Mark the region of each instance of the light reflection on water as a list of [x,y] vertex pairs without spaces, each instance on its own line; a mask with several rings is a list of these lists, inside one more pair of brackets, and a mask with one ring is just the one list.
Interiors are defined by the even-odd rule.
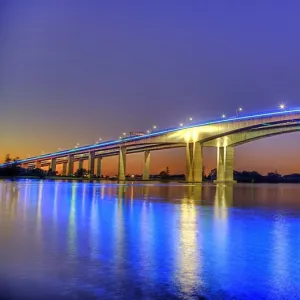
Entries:
[[15,299],[68,298],[135,299],[226,299],[232,297],[236,299],[298,299],[300,294],[300,252],[298,248],[300,240],[300,201],[299,197],[300,185],[244,185],[226,186],[175,184],[92,183],[24,180],[15,182],[0,180],[0,294]]

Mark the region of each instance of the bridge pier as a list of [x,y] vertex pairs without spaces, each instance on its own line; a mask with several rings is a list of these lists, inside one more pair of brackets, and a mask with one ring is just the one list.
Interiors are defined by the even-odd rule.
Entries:
[[78,169],[83,169],[83,164],[84,160],[80,159],[78,165]]
[[67,162],[63,162],[62,175],[65,175],[63,176],[67,175]]
[[203,160],[202,155],[202,146],[200,142],[195,142],[193,143],[187,143],[186,148],[186,181],[189,182],[202,182],[202,164]]
[[73,175],[74,171],[74,155],[69,155],[68,158],[68,175]]
[[52,158],[51,160],[50,167],[52,171],[52,172],[56,172],[56,158]]
[[95,152],[91,152],[89,153],[88,164],[88,171],[91,176],[94,176],[95,159]]
[[28,163],[24,163],[20,166],[23,166],[21,167],[27,169],[28,167]]
[[144,158],[143,171],[143,175],[142,179],[145,180],[149,180],[150,174],[150,151],[145,151],[144,154]]
[[228,147],[218,147],[217,158],[217,180],[215,180],[215,183],[233,183],[237,182],[233,179],[233,173],[234,153],[234,147],[230,146],[226,146]]
[[121,180],[125,180],[126,172],[126,147],[120,147],[119,156],[118,176],[118,179]]
[[101,168],[102,157],[98,157],[97,160],[97,164],[96,175],[97,177],[101,177],[102,173]]
[[36,161],[35,164],[35,168],[41,168],[41,161]]

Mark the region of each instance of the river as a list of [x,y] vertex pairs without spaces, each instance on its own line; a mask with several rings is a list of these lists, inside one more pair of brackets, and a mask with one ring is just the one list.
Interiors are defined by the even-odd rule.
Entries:
[[118,184],[113,182],[101,183],[25,180],[15,181],[1,180],[0,185],[0,298],[15,299],[296,299],[300,298],[300,185],[237,184],[232,186],[206,184],[200,185],[173,183],[136,183]]

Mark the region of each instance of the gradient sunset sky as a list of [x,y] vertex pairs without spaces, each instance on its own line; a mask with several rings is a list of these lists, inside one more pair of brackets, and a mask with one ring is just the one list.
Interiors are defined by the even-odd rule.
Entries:
[[[281,102],[286,103],[287,107],[300,107],[300,28],[300,1],[170,1],[138,1],[16,0],[2,0],[0,4],[0,160],[2,161],[6,153],[23,158],[39,154],[72,147],[77,143],[81,145],[93,143],[100,137],[104,140],[118,138],[122,132],[146,130],[155,124],[158,128],[173,127],[191,116],[197,121],[219,118],[222,113],[233,116],[237,107],[242,106],[246,113],[276,109]],[[282,173],[300,172],[300,135],[296,133],[265,139],[238,147],[236,151],[235,170],[256,170],[263,173],[276,170]],[[169,165],[171,173],[183,173],[185,169],[185,155],[182,149],[153,152],[151,164],[151,173],[157,173]],[[128,155],[128,173],[140,173],[142,169],[142,154]],[[208,170],[216,166],[216,150],[205,149],[204,164]],[[103,159],[103,174],[115,174],[117,170],[116,158]]]

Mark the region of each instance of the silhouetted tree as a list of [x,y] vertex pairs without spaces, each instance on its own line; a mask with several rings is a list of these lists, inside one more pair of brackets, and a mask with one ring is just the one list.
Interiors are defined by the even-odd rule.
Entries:
[[82,177],[87,174],[87,170],[83,168],[79,168],[75,173],[74,175],[77,177]]
[[46,177],[46,173],[43,169],[37,168],[33,169],[32,172],[33,176],[36,176],[40,178],[40,179],[44,179]]
[[168,176],[170,175],[169,167],[167,165],[166,170],[167,171],[165,171]]
[[47,170],[47,176],[56,176],[57,175],[57,171],[53,171],[52,168],[49,168],[48,172]]
[[207,175],[208,180],[212,180],[211,181],[216,179],[217,173],[217,169],[215,168],[211,170],[208,176]]
[[11,158],[9,154],[6,154],[4,159],[5,163],[9,163],[8,165],[3,168],[2,168],[0,172],[1,176],[5,176],[12,177],[19,175],[20,171],[20,167],[18,163],[17,162],[19,159],[19,157],[17,157],[14,159]]
[[7,163],[11,162],[12,160],[10,156],[10,154],[6,154],[5,157],[4,162]]
[[160,179],[161,179],[165,180],[170,178],[170,175],[165,171],[161,171],[159,174]]

